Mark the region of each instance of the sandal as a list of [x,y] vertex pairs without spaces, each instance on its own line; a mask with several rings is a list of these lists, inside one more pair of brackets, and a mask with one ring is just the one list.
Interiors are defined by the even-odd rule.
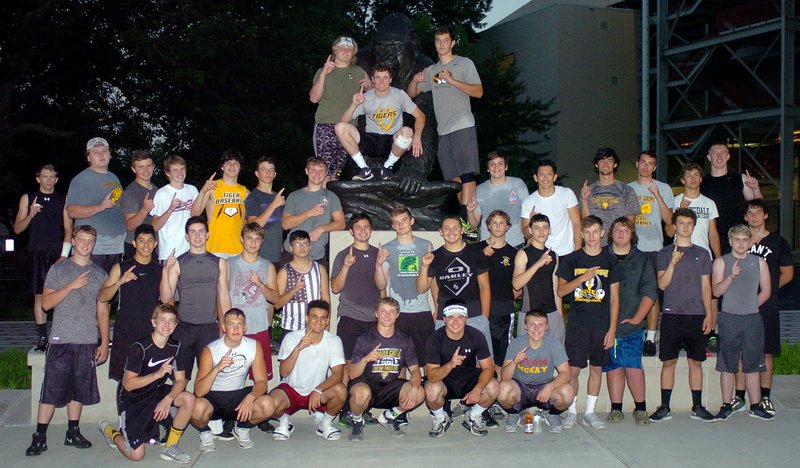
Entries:
[[289,440],[290,436],[294,430],[294,425],[290,423],[288,427],[283,427],[279,426],[275,428],[272,434],[273,440],[278,441],[285,441]]
[[318,427],[316,431],[316,434],[326,440],[331,441],[335,441],[340,439],[341,435],[341,430],[332,426],[328,426],[323,429]]

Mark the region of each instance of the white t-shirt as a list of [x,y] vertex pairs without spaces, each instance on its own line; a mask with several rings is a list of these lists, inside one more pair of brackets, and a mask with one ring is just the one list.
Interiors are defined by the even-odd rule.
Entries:
[[535,208],[536,212],[546,215],[550,221],[551,233],[545,245],[551,249],[560,257],[570,253],[574,250],[574,244],[573,229],[568,210],[579,205],[574,192],[568,188],[556,185],[554,194],[548,197],[543,197],[539,194],[538,190],[526,198],[522,205],[521,219],[529,219],[531,211]]
[[[307,347],[300,352],[291,373],[281,380],[289,385],[301,395],[307,396],[321,383],[328,377],[329,369],[336,366],[345,364],[342,341],[339,337],[325,330],[320,343]],[[305,335],[305,329],[291,332],[285,336],[282,342],[278,356],[279,361],[286,359],[292,352]]]
[[198,190],[193,185],[185,184],[182,189],[176,189],[168,184],[158,190],[154,198],[154,207],[149,214],[153,216],[162,216],[169,208],[173,195],[177,193],[177,197],[181,202],[158,232],[159,252],[158,258],[162,261],[168,258],[174,248],[176,257],[189,250],[189,244],[186,239],[185,224],[191,216],[191,211],[194,201],[198,194]]
[[[710,221],[719,217],[718,211],[715,202],[704,195],[700,195],[697,199],[692,200],[687,198],[690,202],[688,208],[695,212],[697,216],[696,225],[691,237],[691,243],[705,249],[709,254],[713,258],[709,243],[709,229]],[[675,197],[674,203],[675,209],[679,208],[684,197],[684,193]]]
[[[649,186],[639,184],[636,180],[628,184],[635,191],[640,207],[640,213],[635,217],[636,232],[638,239],[637,248],[644,252],[658,252],[663,246],[663,234],[661,224],[661,213],[660,206],[655,197],[649,190]],[[670,210],[674,210],[674,198],[672,190],[667,184],[656,180],[653,180],[664,203]]]

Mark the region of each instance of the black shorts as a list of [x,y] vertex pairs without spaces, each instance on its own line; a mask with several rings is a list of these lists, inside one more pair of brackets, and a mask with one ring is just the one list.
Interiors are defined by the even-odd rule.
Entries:
[[154,411],[159,402],[172,390],[172,385],[162,385],[157,387],[152,391],[136,399],[118,398],[119,424],[120,430],[125,438],[127,446],[134,450],[150,439],[159,435],[158,423],[154,420]]
[[173,333],[172,338],[181,343],[181,352],[177,355],[180,362],[180,368],[184,370],[187,380],[191,380],[195,358],[199,362],[203,349],[211,342],[219,338],[219,328],[216,322],[207,324],[192,324],[185,322],[180,322]]
[[424,368],[426,362],[425,353],[427,338],[434,332],[434,321],[431,311],[424,311],[413,313],[400,313],[396,322],[396,328],[411,337],[414,345],[418,363],[420,368]]
[[610,357],[609,350],[604,349],[604,341],[607,330],[596,328],[592,328],[576,326],[570,327],[568,325],[565,337],[566,351],[570,367],[585,368],[588,360],[589,365],[598,367],[606,365],[610,362]]
[[376,322],[372,321],[367,322],[344,316],[340,316],[338,320],[336,335],[340,337],[343,345],[344,355],[346,360],[350,361],[352,358],[353,351],[357,341],[360,336],[375,326]]
[[502,368],[509,342],[509,335],[513,315],[489,315],[490,334],[492,341],[491,345],[494,355],[494,363]]
[[372,133],[364,131],[359,131],[360,138],[359,145],[359,150],[364,156],[385,159],[389,156],[394,140],[393,135],[389,134],[388,135]]
[[213,409],[211,420],[223,419],[224,420],[237,420],[237,414],[236,409],[244,398],[252,391],[253,387],[249,386],[238,390],[224,391],[210,391],[203,397],[212,405]]
[[100,402],[100,396],[97,381],[95,358],[97,348],[96,344],[52,344],[48,346],[45,358],[45,371],[40,396],[40,403],[55,405],[57,407],[62,407],[71,401],[79,402],[85,405],[93,405]]
[[60,258],[60,251],[53,249],[48,250],[28,251],[26,257],[26,277],[28,284],[28,292],[35,294],[42,294],[45,280],[50,267]]
[[511,379],[517,384],[520,389],[520,399],[511,409],[516,410],[518,413],[532,407],[537,407],[547,411],[553,406],[548,402],[543,403],[538,401],[537,398],[538,394],[545,385],[550,382],[532,383],[522,382],[514,378]]
[[781,352],[780,328],[780,312],[777,306],[773,306],[761,307],[759,311],[763,322],[764,334],[764,353],[774,356],[780,356]]
[[370,389],[372,394],[368,408],[376,408],[389,409],[400,405],[400,394],[402,387],[408,380],[398,378],[388,382],[370,382],[362,377],[364,376],[348,381],[348,395],[353,386],[360,383],[367,385]]
[[699,362],[704,362],[706,358],[706,339],[702,329],[705,315],[689,315],[663,314],[661,318],[661,336],[659,357],[661,361],[667,361],[677,359],[681,348],[686,350],[687,358]]
[[482,371],[480,368],[463,370],[455,374],[451,371],[443,380],[447,390],[447,393],[445,397],[446,400],[457,399],[463,399],[477,384]]
[[92,254],[91,257],[93,262],[103,269],[106,273],[110,273],[111,268],[116,264],[119,263],[122,255],[120,254]]
[[108,377],[119,382],[121,382],[124,375],[125,364],[127,359],[127,355],[130,347],[133,343],[127,343],[114,340],[112,343],[110,350]]

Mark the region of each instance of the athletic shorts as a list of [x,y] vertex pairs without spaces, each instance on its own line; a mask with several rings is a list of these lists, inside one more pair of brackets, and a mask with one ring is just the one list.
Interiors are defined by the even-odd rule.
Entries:
[[532,407],[536,407],[545,410],[550,410],[552,406],[549,402],[541,402],[537,400],[538,394],[546,384],[552,381],[536,383],[521,382],[515,378],[511,378],[518,386],[520,390],[520,398],[511,409],[516,411],[518,413]]
[[173,333],[172,338],[181,343],[181,352],[177,355],[180,362],[180,366],[185,372],[187,380],[191,380],[192,376],[195,359],[199,362],[203,349],[210,343],[220,337],[219,332],[219,328],[216,322],[205,324],[193,324],[185,322],[180,322]]
[[398,378],[387,382],[371,382],[361,377],[348,381],[348,394],[350,394],[353,386],[360,383],[367,385],[370,389],[372,395],[369,403],[368,408],[379,408],[386,409],[393,408],[400,405],[400,392],[402,387],[408,380]]
[[588,360],[589,365],[597,367],[607,365],[610,361],[609,350],[604,349],[603,343],[608,330],[574,326],[566,328],[566,351],[570,367],[585,368]]
[[642,356],[644,337],[644,330],[639,331],[627,336],[615,339],[614,345],[610,350],[610,362],[602,367],[603,372],[607,372],[622,368],[625,369],[642,369]]
[[394,140],[393,135],[389,134],[377,134],[359,130],[360,140],[358,144],[359,150],[363,156],[367,157],[378,158],[382,160],[386,159],[390,154]]
[[434,320],[431,311],[424,311],[413,313],[400,313],[397,320],[396,325],[397,329],[411,337],[414,345],[418,363],[421,369],[426,365],[425,353],[427,338],[434,332]]
[[[272,358],[270,341],[271,330],[267,329],[268,330],[263,330],[254,334],[245,334],[244,336],[255,340],[261,344],[264,359],[266,367],[268,380],[272,379],[273,375]],[[253,380],[252,366],[247,375]]]
[[706,358],[706,338],[702,329],[705,315],[691,315],[661,314],[661,336],[659,357],[661,361],[666,361],[677,359],[681,348],[686,350],[687,358],[699,362],[704,362]]
[[780,312],[777,306],[769,306],[765,308],[763,305],[760,309],[760,314],[762,319],[764,331],[764,353],[776,356],[780,356],[781,351],[780,328]]
[[162,385],[134,400],[119,398],[118,402],[120,431],[125,438],[127,446],[134,450],[150,439],[159,435],[159,425],[154,418],[154,412],[157,405],[172,389],[172,385]]
[[445,180],[448,181],[467,173],[480,174],[479,156],[476,129],[472,126],[444,135],[438,135],[438,149],[437,156],[441,171]]
[[376,321],[363,321],[345,316],[339,316],[336,334],[342,341],[345,359],[351,361],[354,348],[359,337],[376,325]]
[[35,294],[42,294],[46,276],[50,268],[60,257],[60,250],[52,249],[48,250],[28,251],[26,255],[26,277],[28,285],[28,292]]
[[63,407],[72,400],[86,405],[93,405],[100,402],[100,396],[98,388],[95,359],[97,344],[56,344],[50,343],[47,349],[45,357],[45,371],[40,396],[40,403]]
[[[285,413],[291,415],[300,410],[308,409],[309,402],[311,394],[305,396],[300,394],[287,383],[281,382],[276,388],[276,390],[280,390],[284,392],[289,400],[289,406],[285,411]],[[323,403],[317,410],[323,412],[327,411],[326,407]]]
[[482,371],[480,368],[475,368],[471,369],[468,369],[455,373],[451,371],[442,381],[447,389],[446,400],[457,399],[463,399],[477,384]]
[[489,317],[490,333],[492,341],[492,348],[494,351],[494,360],[495,364],[502,367],[504,359],[509,343],[509,336],[511,323],[513,318],[513,314],[511,315],[490,315]]
[[348,156],[338,139],[335,133],[335,124],[331,123],[318,123],[314,125],[313,140],[315,155],[325,161],[328,166],[328,176],[338,177],[341,173],[347,160]]
[[226,391],[210,391],[203,397],[212,405],[213,409],[211,420],[237,420],[237,413],[236,409],[245,397],[252,392],[253,387],[249,386],[241,389]]
[[133,343],[126,343],[114,340],[110,348],[108,376],[111,379],[121,382],[124,375],[125,366],[129,349]]
[[744,373],[762,372],[766,370],[764,354],[764,335],[762,321],[760,314],[756,313],[745,315],[737,315],[724,312],[719,312],[717,329],[719,338],[719,346],[717,357],[716,371],[722,372],[737,373],[739,366],[739,359],[741,355],[742,369]]

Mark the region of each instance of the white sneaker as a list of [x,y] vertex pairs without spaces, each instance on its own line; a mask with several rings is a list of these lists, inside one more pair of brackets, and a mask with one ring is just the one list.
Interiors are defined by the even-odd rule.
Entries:
[[583,422],[585,426],[589,426],[596,430],[601,430],[606,428],[606,424],[603,422],[602,418],[595,413],[586,413],[583,418]]
[[577,421],[577,413],[575,413],[567,412],[562,424],[562,428],[565,429],[571,429],[576,425]]
[[161,453],[160,457],[165,460],[170,460],[180,464],[187,464],[192,462],[191,456],[190,456],[182,451],[177,444],[176,444],[164,449]]
[[254,445],[250,437],[250,432],[251,428],[245,428],[237,426],[233,432],[234,437],[237,439],[239,447],[243,449],[251,449]]
[[215,450],[215,445],[212,432],[210,431],[200,431],[199,435],[201,442],[200,448],[201,452],[210,452]]
[[223,432],[223,422],[220,418],[215,420],[211,420],[208,422],[208,426],[212,434],[213,435],[217,435]]

